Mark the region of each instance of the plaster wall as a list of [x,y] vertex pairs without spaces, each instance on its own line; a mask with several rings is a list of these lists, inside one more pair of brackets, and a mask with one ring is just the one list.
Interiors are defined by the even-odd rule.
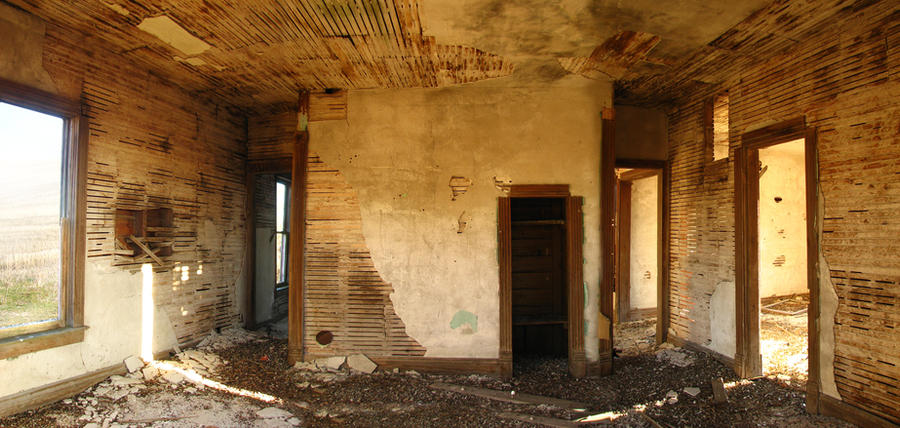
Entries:
[[[363,233],[377,270],[394,289],[391,300],[409,335],[426,348],[428,357],[464,357],[497,358],[499,345],[499,321],[497,241],[497,198],[506,195],[496,180],[520,184],[570,184],[571,194],[584,196],[584,260],[586,347],[588,360],[597,360],[597,320],[600,247],[599,220],[601,110],[612,105],[612,84],[571,76],[539,85],[521,83],[514,78],[482,82],[459,87],[439,89],[368,90],[349,92],[347,121],[314,122],[310,124],[310,149],[328,165],[339,170],[359,196]],[[452,320],[461,312],[477,318],[477,329],[453,329]],[[454,199],[450,183],[452,177],[464,177],[472,183]],[[464,231],[459,233],[461,216],[468,223]]]
[[[152,352],[159,352],[209,333],[213,328],[234,325],[242,316],[236,302],[243,300],[243,181],[243,121],[177,88],[147,72],[124,62],[89,38],[72,39],[71,34],[0,3],[0,39],[5,41],[0,53],[0,78],[48,91],[70,100],[79,100],[89,123],[87,182],[87,218],[87,257],[77,262],[84,263],[84,341],[75,344],[33,352],[0,361],[0,398],[117,364],[129,356],[141,354],[142,334],[152,335]],[[141,264],[126,265],[112,255],[115,208],[173,207],[179,242],[167,268],[155,267],[150,294],[144,294]],[[153,332],[143,331],[142,320],[145,315],[153,315]],[[142,314],[143,300],[152,299],[153,314]]]
[[632,186],[632,206],[630,260],[630,307],[634,309],[655,308],[657,303],[658,255],[657,251],[658,247],[658,185],[659,175],[634,180]]
[[759,205],[758,218],[759,246],[759,294],[761,298],[807,293],[806,204],[804,140],[796,140],[759,150],[759,160],[764,171],[759,180]]
[[653,109],[621,105],[616,105],[615,137],[615,154],[618,159],[666,160],[668,154],[667,117],[664,111]]

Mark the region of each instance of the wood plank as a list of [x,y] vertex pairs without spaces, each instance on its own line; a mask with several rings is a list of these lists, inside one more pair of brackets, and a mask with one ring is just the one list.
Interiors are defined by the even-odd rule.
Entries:
[[433,389],[471,395],[492,400],[506,402],[515,404],[548,405],[564,409],[581,412],[587,411],[589,406],[585,403],[549,397],[511,391],[502,391],[470,386],[466,386],[437,382],[428,386]]

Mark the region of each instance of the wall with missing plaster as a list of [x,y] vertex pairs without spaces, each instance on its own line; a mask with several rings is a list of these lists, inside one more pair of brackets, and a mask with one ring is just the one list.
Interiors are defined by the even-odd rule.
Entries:
[[[497,357],[499,345],[499,286],[497,252],[497,200],[506,184],[570,184],[572,194],[585,196],[584,279],[586,283],[586,345],[589,360],[597,360],[597,308],[599,273],[599,211],[600,111],[611,105],[612,85],[571,76],[544,86],[522,85],[513,78],[472,84],[457,88],[350,91],[347,120],[310,123],[310,147],[324,163],[340,172],[358,196],[362,217],[362,232],[378,273],[394,288],[390,299],[409,336],[424,346],[429,357]],[[478,317],[478,328],[470,334],[463,328],[451,329],[450,322],[462,308]],[[454,200],[448,184],[453,176],[466,177],[472,184]],[[460,213],[465,211],[466,230],[460,234]]]
[[[820,195],[816,221],[820,245],[819,272],[819,365],[822,392],[895,423],[900,423],[896,399],[900,394],[899,330],[895,314],[900,302],[900,253],[896,248],[900,218],[895,214],[900,180],[896,166],[900,156],[900,88],[896,70],[900,70],[900,52],[895,7],[875,2],[864,10],[846,9],[840,19],[847,25],[821,28],[790,47],[789,52],[723,77],[732,86],[711,87],[681,100],[669,116],[669,159],[671,163],[670,334],[705,346],[725,327],[712,323],[709,311],[721,306],[716,298],[720,284],[734,281],[734,158],[713,163],[710,148],[704,144],[703,103],[720,90],[729,90],[731,157],[745,132],[800,117],[818,130],[817,170]],[[748,33],[771,34],[768,26],[755,24],[734,34],[743,41]],[[822,64],[844,64],[822,73]],[[721,64],[700,63],[712,69]]]
[[[161,351],[199,339],[216,328],[232,326],[242,321],[238,302],[243,302],[244,210],[244,164],[246,157],[244,120],[208,100],[186,92],[122,59],[97,40],[72,34],[0,4],[0,36],[9,28],[8,23],[29,23],[23,37],[1,38],[8,42],[0,53],[0,77],[49,91],[72,100],[79,100],[89,123],[87,171],[86,241],[84,316],[87,328],[83,342],[0,360],[0,401],[5,396],[121,363],[128,356],[141,354],[141,334],[153,336],[152,351]],[[115,209],[143,209],[169,207],[174,211],[174,254],[166,257],[169,267],[154,266],[151,296],[142,292],[141,264],[114,256]],[[153,332],[142,330],[142,299],[153,299]],[[6,64],[21,64],[26,75],[11,73]]]

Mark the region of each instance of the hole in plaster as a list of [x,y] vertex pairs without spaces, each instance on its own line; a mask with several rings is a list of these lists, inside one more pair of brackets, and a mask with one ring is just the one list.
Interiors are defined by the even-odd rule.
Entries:
[[138,28],[158,38],[162,41],[174,48],[186,54],[191,56],[199,54],[207,50],[211,47],[208,43],[196,37],[167,16],[163,15],[157,17],[145,18],[138,26]]
[[316,334],[316,342],[323,346],[331,344],[333,340],[333,332],[323,330]]
[[780,197],[776,196],[775,198],[774,196],[774,200],[776,203],[780,203],[783,199]]
[[773,262],[773,265],[777,267],[781,267],[785,264],[786,258],[784,255],[778,255]]
[[493,176],[495,187],[499,190],[505,193],[508,193],[512,184],[512,180],[506,177]]
[[462,234],[467,228],[468,221],[470,220],[469,216],[467,216],[465,211],[463,211],[460,215],[458,219],[458,228],[457,232],[458,234]]
[[452,176],[449,182],[449,185],[451,189],[452,195],[452,200],[455,201],[458,196],[465,194],[472,183],[472,180],[461,176]]

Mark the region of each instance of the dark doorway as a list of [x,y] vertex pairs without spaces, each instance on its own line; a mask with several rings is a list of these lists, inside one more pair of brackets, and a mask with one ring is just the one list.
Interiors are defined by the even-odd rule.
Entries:
[[514,198],[511,202],[511,245],[513,352],[515,356],[546,356],[565,357],[568,353],[567,333],[568,329],[566,251],[565,198]]

